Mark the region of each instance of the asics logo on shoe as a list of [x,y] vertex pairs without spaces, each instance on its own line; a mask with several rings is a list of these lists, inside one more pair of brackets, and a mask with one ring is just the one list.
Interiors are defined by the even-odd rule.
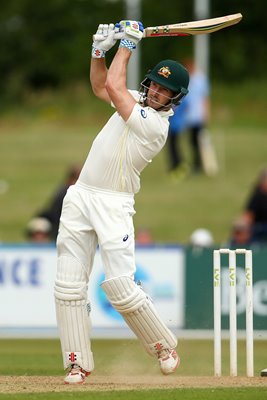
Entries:
[[123,240],[124,242],[128,240],[129,236],[127,233],[123,238]]

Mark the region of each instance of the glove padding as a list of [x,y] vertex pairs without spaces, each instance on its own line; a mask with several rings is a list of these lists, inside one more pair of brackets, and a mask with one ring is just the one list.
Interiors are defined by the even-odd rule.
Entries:
[[123,34],[122,39],[120,43],[120,47],[126,47],[131,50],[135,48],[136,48],[136,46],[143,37],[143,32],[144,30],[143,25],[141,22],[129,20],[121,20],[119,24],[120,28],[120,32],[124,33]]
[[108,24],[101,24],[99,25],[97,30],[96,35],[104,36],[104,40],[99,40],[93,41],[92,50],[92,57],[95,58],[100,58],[105,57],[105,53],[109,50],[115,45],[116,41],[114,38],[115,33],[119,32],[119,24],[113,25],[115,24],[112,23]]

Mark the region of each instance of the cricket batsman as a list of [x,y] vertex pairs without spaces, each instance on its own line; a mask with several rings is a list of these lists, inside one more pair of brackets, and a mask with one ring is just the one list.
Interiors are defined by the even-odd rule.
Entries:
[[[134,195],[140,190],[140,175],[142,171],[160,151],[166,142],[169,124],[168,119],[173,113],[172,105],[177,105],[188,92],[189,76],[187,70],[180,64],[172,60],[164,60],[158,63],[146,76],[139,91],[127,90],[126,79],[127,66],[132,53],[142,38],[143,26],[140,22],[126,20],[116,24],[102,24],[98,26],[97,34],[104,35],[104,40],[93,41],[90,77],[93,92],[99,98],[114,107],[115,112],[95,138],[77,182],[69,188],[64,199],[57,242],[58,259],[55,286],[56,312],[64,364],[67,374],[64,381],[68,384],[83,383],[94,368],[94,362],[90,340],[91,329],[90,312],[87,299],[87,288],[98,244],[104,268],[105,278],[101,285],[111,304],[121,315],[143,345],[148,354],[157,358],[163,375],[173,373],[178,366],[180,361],[176,351],[177,339],[167,327],[155,309],[150,298],[134,280],[135,270],[135,246],[133,221],[134,209]],[[123,33],[116,53],[108,70],[105,61],[105,54],[117,43],[113,35],[119,31]]]

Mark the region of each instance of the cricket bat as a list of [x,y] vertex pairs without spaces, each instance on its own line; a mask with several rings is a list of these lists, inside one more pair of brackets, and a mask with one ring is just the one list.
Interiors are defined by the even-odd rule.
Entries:
[[206,129],[202,129],[199,133],[198,137],[198,141],[201,160],[203,169],[206,175],[212,177],[216,175],[219,171],[218,161],[217,158],[214,146],[212,142],[211,136],[209,131]]
[[[143,38],[155,37],[174,36],[184,36],[204,34],[208,34],[233,25],[238,23],[242,18],[242,14],[240,13],[233,14],[216,18],[202,20],[189,22],[158,26],[150,27],[145,28],[143,34]],[[94,40],[103,40],[106,38],[104,36],[95,34],[93,37]],[[114,35],[114,39],[121,39],[123,36],[123,32],[119,32]]]

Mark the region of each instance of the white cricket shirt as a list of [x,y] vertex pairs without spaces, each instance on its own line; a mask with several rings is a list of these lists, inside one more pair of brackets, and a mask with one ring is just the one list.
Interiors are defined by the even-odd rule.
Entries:
[[[98,188],[115,191],[133,193],[137,193],[140,188],[140,174],[147,164],[157,155],[164,145],[167,139],[169,123],[168,119],[173,113],[172,109],[165,111],[156,111],[149,107],[143,107],[137,102],[128,120],[125,122],[117,112],[114,113],[103,128],[96,137],[83,167],[78,181],[84,184]],[[136,91],[129,91],[137,101],[141,95]]]

